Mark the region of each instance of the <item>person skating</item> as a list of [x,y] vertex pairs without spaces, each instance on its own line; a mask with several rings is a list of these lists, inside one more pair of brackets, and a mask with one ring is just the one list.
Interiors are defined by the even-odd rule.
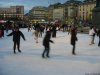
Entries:
[[95,44],[94,43],[95,32],[93,28],[93,26],[91,26],[89,32],[90,40],[90,44],[89,45]]
[[32,35],[35,35],[34,39],[36,40],[36,43],[38,43],[38,38],[39,32],[36,30],[35,30]]
[[95,41],[95,35],[97,34],[97,30],[95,26],[93,26],[94,33],[93,36],[93,44],[95,44],[94,39]]
[[56,25],[53,25],[52,30],[52,37],[55,38],[56,38],[56,34],[57,32],[56,27],[57,29]]
[[54,43],[51,39],[50,41],[51,35],[51,31],[47,31],[45,36],[43,40],[43,45],[45,49],[44,50],[42,54],[42,56],[43,58],[48,57],[49,59],[50,55],[49,57],[50,47],[50,42],[53,43]]
[[72,50],[72,54],[75,55],[76,54],[75,51],[76,41],[78,40],[76,34],[77,36],[77,30],[75,26],[72,26],[71,29],[71,45],[73,46]]
[[20,51],[21,53],[20,46],[20,35],[25,41],[25,38],[23,34],[19,29],[17,26],[14,30],[14,31],[7,35],[8,36],[13,36],[13,40],[14,44],[13,47],[14,53],[16,53],[15,49],[16,51],[16,45],[19,53]]

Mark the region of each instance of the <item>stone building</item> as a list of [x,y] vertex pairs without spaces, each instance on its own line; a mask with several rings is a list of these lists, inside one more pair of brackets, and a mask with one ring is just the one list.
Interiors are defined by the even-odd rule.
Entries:
[[96,1],[94,0],[85,0],[84,2],[79,5],[78,6],[78,19],[83,21],[87,21],[90,22],[92,19],[92,12],[93,10],[96,5]]
[[30,20],[34,21],[32,22],[41,21],[39,22],[43,21],[46,21],[47,19],[47,13],[48,15],[47,11],[48,13],[47,7],[37,6],[35,7],[33,7],[30,11],[29,16]]
[[11,7],[7,8],[0,7],[0,19],[7,20],[23,20],[24,14],[24,6],[9,6]]

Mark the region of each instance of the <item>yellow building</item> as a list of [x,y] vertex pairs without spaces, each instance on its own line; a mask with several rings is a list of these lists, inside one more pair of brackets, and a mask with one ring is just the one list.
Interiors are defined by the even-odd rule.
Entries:
[[79,5],[78,6],[78,19],[84,21],[88,21],[92,20],[92,11],[96,5],[96,2],[94,1],[87,1]]
[[[96,0],[84,0],[83,2],[75,0],[71,0],[67,1],[63,4],[57,3],[59,4],[56,4],[52,5],[52,8],[48,9],[50,11],[48,13],[50,14],[48,14],[50,19],[54,20],[54,18],[59,17],[59,18],[63,18],[64,22],[66,22],[70,24],[72,24],[79,21],[79,20],[84,21],[91,21],[92,19],[92,11],[96,5]],[[61,15],[56,15],[59,13]],[[56,11],[60,10],[59,11],[59,12]],[[63,14],[62,11],[61,10],[63,10]],[[61,5],[62,5],[62,9],[61,6]],[[62,15],[64,16],[59,16]]]

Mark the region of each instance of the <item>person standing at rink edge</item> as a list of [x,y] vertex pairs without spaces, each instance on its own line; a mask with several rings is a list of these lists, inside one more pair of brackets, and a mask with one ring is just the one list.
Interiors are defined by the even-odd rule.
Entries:
[[19,27],[17,27],[13,30],[15,31],[13,31],[9,34],[6,36],[13,36],[14,47],[13,45],[14,54],[16,54],[16,50],[15,52],[16,49],[16,45],[19,53],[20,51],[21,53],[20,46],[20,35],[25,41],[25,38],[23,34],[19,29]]

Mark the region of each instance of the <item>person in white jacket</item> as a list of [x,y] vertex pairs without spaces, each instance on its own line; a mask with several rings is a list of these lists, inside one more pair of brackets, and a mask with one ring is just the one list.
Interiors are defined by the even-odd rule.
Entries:
[[93,27],[94,26],[90,27],[89,33],[90,37],[90,45],[94,44],[94,38],[93,40],[95,32],[93,28]]
[[32,35],[36,36],[33,38],[37,41],[35,42],[38,43],[38,38],[39,32],[36,30],[35,30]]

